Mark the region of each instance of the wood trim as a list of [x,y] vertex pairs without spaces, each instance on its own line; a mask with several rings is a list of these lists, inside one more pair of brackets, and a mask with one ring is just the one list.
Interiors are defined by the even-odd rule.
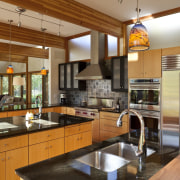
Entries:
[[120,39],[118,37],[117,42],[117,56],[120,56]]
[[70,40],[66,39],[65,44],[65,63],[68,63],[69,61],[69,41]]
[[125,24],[123,24],[123,54],[124,56],[128,54],[128,43],[127,40],[128,42],[127,37],[127,25]]
[[28,90],[29,86],[29,81],[28,83],[29,79],[28,66],[28,57],[26,57],[27,62],[26,63],[26,105],[28,105],[29,95],[28,91],[29,92]]
[[[48,59],[49,57],[49,49],[44,50],[46,49],[44,49],[31,47],[16,45],[13,45],[12,43],[11,48],[11,55],[29,56],[32,57],[43,58]],[[0,53],[4,53],[9,54],[9,44],[7,43],[1,43],[0,41]]]
[[68,61],[68,63],[81,62],[90,62],[92,60],[90,59],[86,59],[84,60],[80,60],[72,61]]
[[[178,13],[180,12],[180,7],[176,8],[160,12],[152,14],[152,15],[145,16],[140,18],[140,19],[142,22],[145,21],[152,19],[161,17],[173,14]],[[132,20],[124,21],[123,23],[127,25],[134,24],[137,20],[138,19],[134,19]]]
[[3,0],[4,2],[9,3],[34,11],[59,19],[85,27],[91,29],[121,37],[122,35],[122,22],[105,14],[91,8],[78,2],[70,0],[62,0],[52,1],[44,0],[38,1],[30,0],[26,1],[14,0]]
[[108,59],[108,36],[109,35],[105,34],[105,59]]
[[[20,28],[16,26],[12,25],[11,28],[12,37],[12,41],[20,42],[25,43],[37,45],[39,45],[43,46],[44,44],[44,35],[42,32],[25,28],[22,27]],[[48,47],[65,48],[65,38],[47,33],[46,34],[46,46]],[[9,39],[9,25],[5,23],[0,22],[0,39],[10,40]]]
[[71,39],[77,38],[91,34],[91,31],[86,31],[88,32],[85,32],[74,35],[66,37],[66,39],[70,40]]
[[[11,55],[11,62],[24,63],[26,62],[25,56],[13,55]],[[0,53],[0,61],[9,61],[9,54],[6,54]]]
[[180,46],[176,47],[164,48],[162,50],[162,56],[175,55],[180,54]]

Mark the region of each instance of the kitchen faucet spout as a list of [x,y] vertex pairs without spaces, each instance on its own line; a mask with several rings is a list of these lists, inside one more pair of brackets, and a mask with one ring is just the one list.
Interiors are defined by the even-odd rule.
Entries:
[[123,126],[122,125],[122,118],[124,115],[129,113],[130,112],[134,114],[138,117],[140,124],[140,129],[141,127],[140,134],[138,148],[137,152],[136,150],[136,155],[138,156],[142,154],[143,152],[143,146],[145,143],[145,131],[144,124],[144,120],[141,114],[138,112],[132,109],[125,109],[120,115],[117,121],[117,127]]

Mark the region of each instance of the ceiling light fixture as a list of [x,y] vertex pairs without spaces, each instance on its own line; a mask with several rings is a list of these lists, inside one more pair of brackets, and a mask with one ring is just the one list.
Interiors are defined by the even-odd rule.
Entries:
[[137,15],[137,20],[135,24],[132,28],[130,32],[129,41],[129,49],[134,51],[138,51],[147,50],[149,49],[150,45],[148,34],[146,27],[142,24],[139,18],[139,14],[140,12],[138,0],[137,1],[137,9],[136,7]]
[[[44,28],[43,29],[42,23],[43,25],[43,16],[42,14],[41,25],[41,31],[43,32],[44,46],[42,46],[42,50],[43,48],[45,51],[45,31],[48,29]],[[43,67],[41,69],[41,75],[47,75],[47,70],[45,69],[44,62],[44,58],[43,61]]]
[[14,72],[13,67],[11,64],[11,22],[12,24],[13,20],[8,20],[10,27],[10,31],[9,29],[10,33],[10,37],[9,48],[9,64],[6,70],[6,73],[11,74],[15,73]]
[[18,27],[21,27],[21,22],[20,17],[22,13],[26,11],[27,10],[21,7],[17,7],[15,10],[18,12],[19,16]]

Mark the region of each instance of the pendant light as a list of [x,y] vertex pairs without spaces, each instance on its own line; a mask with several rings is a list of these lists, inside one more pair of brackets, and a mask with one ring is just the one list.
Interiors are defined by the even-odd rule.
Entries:
[[12,24],[13,20],[8,20],[8,21],[10,25],[10,36],[9,49],[9,64],[6,70],[6,73],[11,74],[15,73],[14,72],[13,67],[11,64],[11,22]]
[[15,10],[18,12],[19,16],[18,27],[21,27],[21,14],[25,12],[27,10],[21,7],[17,7]]
[[130,32],[129,41],[129,49],[132,50],[137,51],[148,50],[150,46],[150,44],[148,34],[146,27],[142,24],[139,18],[139,14],[140,10],[139,7],[138,0],[137,1],[137,22],[135,24],[132,28]]
[[[41,30],[43,33],[44,44],[42,48],[45,50],[45,32],[47,29],[42,27],[43,19],[42,17],[41,24]],[[41,75],[47,75],[47,71],[44,66],[44,58],[43,60],[43,67],[41,69]]]

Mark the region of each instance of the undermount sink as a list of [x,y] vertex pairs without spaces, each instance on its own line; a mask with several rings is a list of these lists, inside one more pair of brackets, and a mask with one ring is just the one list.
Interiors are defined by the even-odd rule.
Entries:
[[12,124],[7,122],[0,122],[0,129],[6,129],[17,128],[18,126]]
[[[136,156],[136,151],[138,150],[138,146],[132,145],[133,144],[129,144],[122,142],[118,142],[120,143],[116,143],[110,146],[106,147],[100,150],[103,152],[112,154],[118,156],[122,157],[128,160],[134,160],[138,159],[138,156]],[[146,156],[149,156],[155,152],[155,151],[149,148],[146,148]]]
[[114,171],[128,163],[129,163],[129,161],[123,158],[110,154],[99,151],[95,151],[93,152],[88,154],[76,159],[76,160],[93,167],[106,172],[110,172]]
[[[114,144],[88,154],[76,159],[78,161],[85,164],[90,166],[101,170],[107,172],[111,172],[116,170],[120,168],[130,162],[130,161],[138,159],[138,156],[136,156],[136,152],[138,148],[137,146],[130,144],[128,144],[123,142],[119,142]],[[146,157],[151,155],[151,154],[155,153],[155,151],[149,148],[146,148]]]
[[34,123],[36,123],[44,125],[53,125],[58,124],[58,123],[46,120],[40,119],[36,119],[38,120],[33,120]]

